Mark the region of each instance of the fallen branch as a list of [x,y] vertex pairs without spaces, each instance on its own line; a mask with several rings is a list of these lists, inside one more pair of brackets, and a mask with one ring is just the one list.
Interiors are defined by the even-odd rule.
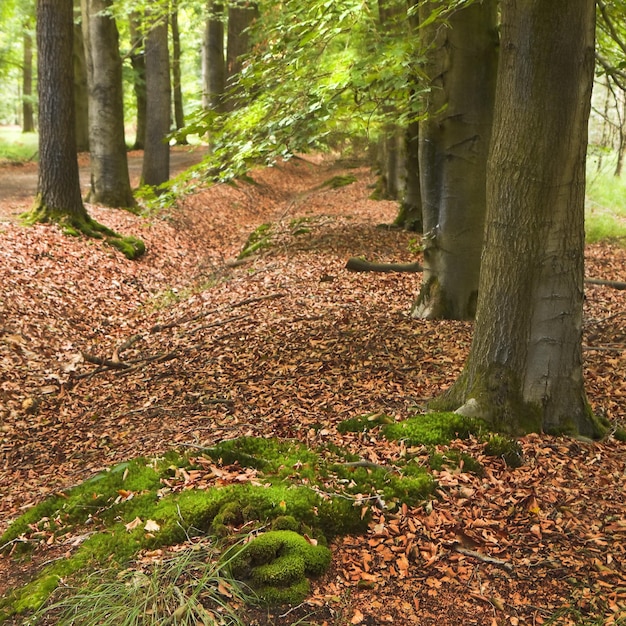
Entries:
[[81,352],[83,359],[87,362],[91,363],[110,369],[122,370],[130,368],[130,365],[121,361],[107,359],[99,357],[83,352]]
[[467,549],[458,544],[454,544],[452,549],[458,553],[478,560],[486,563],[495,565],[504,569],[509,572],[513,572],[514,566],[510,562],[483,554],[479,552]]
[[584,282],[587,284],[591,284],[598,285],[607,286],[614,289],[621,290],[626,290],[626,282],[607,280],[588,278],[586,278]]
[[356,272],[381,272],[385,273],[392,272],[422,272],[423,268],[419,262],[402,264],[390,263],[378,263],[372,262],[356,257],[351,257],[346,264],[346,269]]

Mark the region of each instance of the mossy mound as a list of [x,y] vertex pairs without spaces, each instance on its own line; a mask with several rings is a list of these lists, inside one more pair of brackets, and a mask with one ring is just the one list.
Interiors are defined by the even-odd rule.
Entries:
[[517,441],[501,435],[495,434],[490,436],[485,446],[484,453],[489,456],[500,457],[505,461],[506,465],[512,468],[519,468],[523,463],[523,454],[521,446]]
[[309,592],[309,577],[319,576],[327,569],[331,561],[331,552],[327,547],[309,539],[291,530],[275,530],[261,534],[250,542],[239,548],[235,556],[228,555],[232,575],[238,580],[250,586],[262,603],[272,605],[285,603],[295,605],[301,603]]
[[444,445],[455,439],[466,439],[472,434],[479,434],[483,427],[483,422],[454,413],[443,412],[417,415],[403,421],[387,425],[382,428],[383,435],[390,440],[404,441],[409,446],[424,446]]
[[335,189],[352,184],[358,180],[357,177],[351,174],[346,175],[337,175],[325,181],[321,185],[321,187]]
[[[230,542],[244,527],[247,533],[259,527],[267,527],[290,538],[281,549],[289,551],[297,535],[317,548],[336,535],[364,532],[371,516],[363,508],[364,503],[374,502],[392,509],[401,502],[413,505],[428,497],[434,488],[434,482],[425,469],[410,460],[400,459],[396,467],[359,467],[358,458],[333,445],[311,450],[301,443],[271,439],[242,438],[225,442],[194,455],[173,452],[159,459],[140,458],[119,464],[73,488],[49,498],[28,511],[13,523],[0,539],[0,545],[13,554],[59,537],[81,537],[71,555],[47,566],[26,586],[13,592],[0,602],[0,617],[37,609],[62,579],[67,580],[86,570],[100,570],[104,565],[124,569],[141,549],[152,549],[186,542],[201,535],[219,536]],[[307,592],[308,586],[300,577],[287,585],[281,584],[272,592],[270,581],[277,576],[269,566],[255,573],[252,581],[265,602],[291,601]],[[189,489],[183,477],[193,470],[213,476],[207,466],[222,467],[226,474],[251,476],[250,481]],[[320,569],[312,563],[327,562],[329,553],[320,547],[305,558],[304,577]]]
[[433,470],[441,470],[447,467],[454,469],[462,469],[463,471],[472,473],[478,476],[483,476],[485,472],[483,465],[471,455],[452,449],[447,449],[445,453],[439,452],[432,453],[429,459],[429,467]]

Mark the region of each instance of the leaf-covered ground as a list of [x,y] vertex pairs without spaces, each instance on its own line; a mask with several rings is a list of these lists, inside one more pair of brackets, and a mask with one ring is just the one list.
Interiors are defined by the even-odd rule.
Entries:
[[[386,262],[415,261],[415,235],[376,227],[394,220],[395,204],[369,200],[373,178],[368,168],[347,169],[347,164],[297,160],[252,174],[256,182],[214,187],[184,201],[179,208],[147,218],[93,206],[88,209],[99,222],[146,240],[148,253],[135,263],[98,241],[65,237],[52,225],[24,229],[7,221],[0,226],[0,532],[24,509],[57,490],[78,483],[112,463],[138,455],[154,455],[176,446],[203,446],[242,435],[291,437],[313,444],[331,441],[355,450],[364,459],[381,465],[400,451],[376,433],[339,435],[335,425],[347,418],[382,412],[400,421],[455,380],[468,351],[471,323],[411,320],[407,313],[421,281],[418,274],[358,274],[343,269],[350,255]],[[557,623],[626,623],[626,445],[610,437],[598,443],[534,435],[521,440],[526,464],[512,471],[501,460],[484,456],[480,441],[454,442],[454,447],[478,457],[486,467],[485,477],[448,469],[439,472],[437,498],[420,508],[376,515],[366,536],[337,539],[331,571],[314,584],[314,593],[304,606],[251,620],[288,625],[305,615],[315,624],[540,624],[557,614]],[[622,426],[626,417],[626,292],[587,285],[585,312],[585,359],[588,394],[594,410]],[[587,274],[596,278],[626,281],[626,250],[607,244],[589,247]],[[0,556],[0,593],[20,579],[23,571],[71,549],[71,537],[65,545],[41,544],[29,565]],[[234,262],[254,229],[271,222],[262,234],[269,239],[243,262]],[[336,190],[322,185],[335,175],[353,173],[359,181]],[[26,208],[29,202],[17,198],[3,203],[5,214]]]

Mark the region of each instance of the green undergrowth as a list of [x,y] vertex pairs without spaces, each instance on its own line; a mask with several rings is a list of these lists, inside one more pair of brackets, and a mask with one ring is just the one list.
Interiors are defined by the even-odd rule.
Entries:
[[352,184],[358,180],[357,177],[351,174],[345,175],[337,175],[325,181],[321,185],[321,187],[326,188],[335,189]]
[[484,422],[454,413],[442,412],[434,412],[414,416],[401,422],[397,422],[383,426],[382,433],[389,440],[403,440],[408,446],[447,444],[454,439],[465,439],[474,434],[480,434],[484,427]]
[[[123,572],[142,549],[153,550],[173,545],[182,545],[210,535],[230,546],[241,532],[257,534],[264,530],[279,547],[263,562],[256,554],[239,558],[233,572],[261,603],[295,602],[308,592],[308,576],[319,573],[329,559],[326,542],[336,535],[360,533],[366,530],[372,506],[398,507],[400,503],[415,505],[431,496],[435,484],[427,470],[412,460],[400,459],[393,468],[360,466],[358,457],[332,445],[312,450],[297,442],[242,437],[198,452],[184,454],[173,452],[159,459],[138,458],[112,467],[75,487],[46,499],[16,519],[0,539],[0,548],[14,558],[28,559],[30,551],[39,544],[67,542],[74,545],[67,556],[48,564],[24,587],[14,590],[0,601],[0,616],[37,611],[63,579],[64,587],[89,572],[113,568]],[[209,465],[236,477],[222,485],[184,488],[184,476],[205,471]],[[266,534],[244,544],[253,544]],[[241,559],[251,562],[244,568]]]

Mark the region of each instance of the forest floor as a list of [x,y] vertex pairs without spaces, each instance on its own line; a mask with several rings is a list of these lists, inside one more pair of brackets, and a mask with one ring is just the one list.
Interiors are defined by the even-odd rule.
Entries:
[[[133,263],[99,241],[63,236],[55,226],[20,227],[12,219],[32,202],[19,194],[1,201],[0,219],[0,532],[21,512],[52,493],[83,481],[109,465],[136,455],[156,455],[175,446],[205,446],[242,435],[291,437],[313,445],[330,441],[354,451],[370,462],[385,464],[390,444],[376,432],[338,434],[336,424],[350,417],[384,413],[399,421],[416,412],[455,380],[468,352],[472,323],[412,320],[407,313],[419,287],[420,274],[357,274],[344,270],[347,258],[362,255],[381,262],[416,261],[414,234],[376,227],[395,218],[396,204],[368,199],[374,178],[368,167],[348,168],[348,163],[293,159],[289,163],[251,173],[257,184],[218,185],[183,200],[177,208],[147,217],[89,205],[91,216],[119,232],[141,237],[147,244],[146,255]],[[626,445],[609,436],[599,443],[533,434],[521,440],[525,464],[514,470],[483,453],[484,444],[475,440],[453,442],[453,447],[478,457],[487,469],[483,477],[460,471],[436,471],[439,487],[433,500],[423,506],[376,514],[366,534],[335,539],[331,570],[313,584],[313,594],[302,606],[268,615],[250,613],[251,624],[292,624],[305,615],[312,624],[395,624],[444,625],[539,624],[626,623]],[[623,427],[626,416],[626,292],[589,284],[586,289],[584,333],[586,386],[593,409]],[[587,276],[626,282],[626,250],[614,244],[596,244],[587,248]],[[71,548],[51,544],[39,547],[29,565],[0,556],[0,594],[21,579],[25,571]],[[233,263],[252,232],[262,223],[272,223],[270,243],[242,264]],[[356,182],[334,190],[322,185],[335,175],[356,174]],[[129,369],[116,369],[91,362],[120,359],[135,362]]]

